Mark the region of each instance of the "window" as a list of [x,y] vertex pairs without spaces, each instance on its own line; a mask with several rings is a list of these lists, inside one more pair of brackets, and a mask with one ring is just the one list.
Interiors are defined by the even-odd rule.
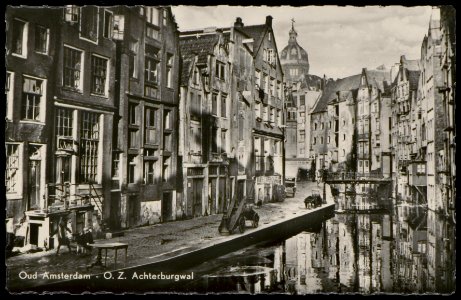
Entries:
[[259,86],[260,86],[261,82],[261,75],[260,71],[256,70],[255,73],[255,84]]
[[325,129],[324,128],[324,122],[322,122],[321,125],[321,130]]
[[191,102],[190,109],[191,120],[195,120],[199,121],[200,120],[201,112],[201,94],[197,95],[191,92],[190,95]]
[[92,72],[91,87],[91,92],[98,95],[102,95],[107,96],[107,78],[108,74],[107,70],[108,66],[108,59],[103,58],[98,56],[92,55],[91,58],[91,68]]
[[113,26],[114,26],[113,21],[113,15],[111,11],[105,10],[104,13],[104,25],[103,36],[106,38],[112,38]]
[[134,149],[138,148],[139,145],[138,140],[138,135],[139,129],[137,128],[129,128],[128,144],[129,148]]
[[313,144],[315,145],[317,143],[317,139],[315,136],[313,139]]
[[324,140],[324,138],[322,136],[320,139],[320,144],[323,144]]
[[163,138],[163,150],[166,151],[172,151],[172,134],[170,133],[164,133]]
[[318,128],[316,121],[314,124],[314,130],[317,130],[317,126]]
[[132,125],[139,125],[138,122],[138,104],[134,103],[129,103],[128,110],[128,116],[129,124]]
[[172,72],[174,57],[172,54],[167,54],[167,62],[166,69],[167,87],[169,88],[173,88],[173,70]]
[[27,45],[28,27],[28,23],[18,19],[14,19],[13,21],[12,36],[12,53],[18,55],[22,57],[26,57],[27,55]]
[[261,118],[261,103],[259,102],[255,102],[255,115],[258,119],[258,117]]
[[297,76],[298,74],[298,70],[297,68],[293,68],[289,70],[290,76]]
[[66,5],[65,12],[65,21],[73,23],[75,23],[79,22],[79,16],[80,12],[79,7],[72,5]]
[[135,183],[136,165],[136,155],[128,155],[128,183]]
[[73,135],[73,111],[70,109],[60,108],[56,108],[56,134],[57,136],[68,137],[72,137]]
[[83,52],[75,49],[74,48],[64,47],[64,54],[63,77],[63,86],[69,88],[81,91],[82,89],[82,80],[81,76],[82,70],[82,56]]
[[271,64],[274,64],[275,62],[274,50],[272,49],[267,49],[267,62]]
[[137,41],[133,42],[130,42],[129,45],[130,52],[129,57],[129,73],[132,78],[138,78],[138,58],[137,54],[139,50],[139,45]]
[[264,90],[266,94],[269,94],[269,77],[268,75],[264,75]]
[[80,167],[80,178],[81,182],[86,183],[96,183],[97,176],[98,174],[97,169],[98,165],[99,139],[99,115],[95,113],[89,112],[82,112],[80,144],[81,144],[81,149],[80,156],[81,154]]
[[20,175],[19,164],[20,160],[19,149],[20,149],[19,144],[6,144],[6,168],[5,181],[6,193],[20,193],[19,186]]
[[158,117],[158,109],[150,107],[146,107],[145,110],[145,143],[148,144],[157,144],[159,143],[158,134],[158,127],[157,123]]
[[190,131],[190,139],[191,143],[190,144],[190,148],[192,153],[201,153],[202,149],[202,137],[201,128],[200,124],[191,124]]
[[93,42],[97,42],[98,38],[98,7],[94,6],[83,6],[81,9],[80,36]]
[[212,152],[217,153],[218,151],[217,137],[218,133],[218,128],[214,127],[212,127],[211,140],[211,150]]
[[347,140],[346,139],[346,134],[343,134],[343,141]]
[[113,19],[113,23],[112,38],[118,40],[123,40],[124,36],[124,32],[125,16],[123,15],[114,15]]
[[424,175],[426,172],[426,165],[424,164],[418,164],[417,167],[417,174],[420,175]]
[[146,21],[151,24],[158,26],[160,25],[159,22],[159,12],[158,8],[152,7],[146,7]]
[[276,122],[278,126],[281,126],[282,125],[281,110],[279,109],[277,109],[277,118]]
[[168,182],[170,178],[171,169],[170,166],[171,158],[169,157],[164,157],[163,164],[163,172],[162,177],[164,182]]
[[216,60],[216,64],[215,75],[218,79],[225,80],[225,64],[221,62],[217,61]]
[[149,83],[157,85],[158,83],[158,78],[157,76],[158,72],[157,67],[158,65],[158,61],[155,59],[150,57],[146,57],[145,64],[145,80],[148,84]]
[[281,98],[281,82],[279,81],[277,81],[277,97],[280,98]]
[[144,180],[145,184],[152,184],[157,183],[157,179],[155,175],[155,171],[157,168],[158,161],[157,159],[153,159],[153,157],[148,157],[144,156]]
[[122,154],[117,153],[113,153],[112,173],[112,177],[115,178],[119,178],[120,176],[120,155]]
[[269,88],[269,92],[268,92],[270,96],[275,96],[275,87],[274,80],[275,82],[274,78],[270,78],[269,84],[270,84]]
[[147,26],[146,35],[151,38],[159,40],[160,38],[160,33],[158,29],[154,28],[148,24]]
[[163,126],[164,124],[164,130],[171,130],[172,128],[172,114],[171,110],[164,110],[164,115],[163,122],[164,120]]
[[270,107],[270,121],[273,123],[275,123],[275,109],[272,107]]
[[263,105],[263,115],[262,119],[265,121],[268,121],[268,109],[269,109],[267,105]]
[[301,106],[304,106],[305,104],[305,95],[300,95],[300,99],[299,97],[300,101],[299,105]]
[[225,95],[221,95],[221,117],[227,118],[225,117],[227,117],[227,96]]
[[212,114],[216,116],[217,116],[217,98],[218,94],[216,93],[212,93]]
[[330,144],[330,136],[328,136],[327,139],[327,144]]
[[305,141],[305,131],[304,130],[300,130],[300,140],[298,141],[303,142]]
[[222,153],[226,153],[227,151],[227,140],[226,135],[227,137],[227,130],[223,129],[221,129],[221,151]]
[[5,88],[6,100],[5,107],[6,115],[6,119],[11,120],[12,120],[12,108],[14,91],[13,86],[14,88],[14,73],[10,72],[7,72],[7,74],[5,82]]
[[165,26],[167,25],[168,13],[167,9],[163,9],[163,25]]
[[379,164],[380,160],[380,156],[378,154],[376,157],[376,160]]
[[35,29],[35,51],[43,54],[47,54],[48,53],[49,35],[49,29],[41,26],[37,25]]
[[22,106],[22,111],[21,115],[22,119],[29,120],[40,121],[42,117],[40,114],[42,104],[43,88],[43,80],[36,79],[32,78],[24,77],[23,80]]

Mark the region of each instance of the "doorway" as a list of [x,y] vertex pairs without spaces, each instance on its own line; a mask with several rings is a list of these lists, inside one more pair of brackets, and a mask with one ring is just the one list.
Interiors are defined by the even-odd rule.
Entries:
[[39,230],[41,226],[42,225],[38,224],[30,223],[29,226],[30,226],[30,230],[29,235],[30,233],[29,242],[32,245],[38,246],[39,234]]
[[171,221],[172,219],[173,212],[172,197],[172,193],[170,192],[165,192],[164,194],[163,192],[162,203],[162,222]]

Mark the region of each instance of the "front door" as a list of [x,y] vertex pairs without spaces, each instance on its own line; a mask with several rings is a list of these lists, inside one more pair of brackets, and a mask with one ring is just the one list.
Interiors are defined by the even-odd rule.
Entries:
[[193,217],[197,217],[202,215],[202,195],[203,183],[203,179],[193,179],[192,181],[192,185],[193,205]]
[[30,225],[30,233],[29,242],[31,245],[35,245],[38,246],[39,233],[39,229],[41,225],[32,223]]
[[163,193],[162,212],[162,220],[163,222],[172,220],[173,209],[172,208],[172,193],[170,192],[165,192],[167,193]]

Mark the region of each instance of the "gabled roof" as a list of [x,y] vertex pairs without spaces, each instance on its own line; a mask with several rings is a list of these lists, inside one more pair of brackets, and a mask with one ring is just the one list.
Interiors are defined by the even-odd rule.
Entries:
[[301,89],[304,89],[312,87],[315,88],[320,88],[322,79],[321,77],[314,75],[309,74],[304,76],[301,82]]
[[199,57],[197,63],[201,64],[202,63],[207,63],[207,56],[213,54],[214,46],[219,42],[219,36],[216,34],[208,34],[204,35],[190,36],[180,37],[180,43],[179,41],[181,55],[184,57],[190,57],[196,55]]
[[257,45],[258,47],[264,35],[266,29],[266,25],[264,24],[260,24],[262,25],[253,25],[236,28],[240,31],[241,31],[250,37],[254,39],[254,48],[255,50]]
[[317,103],[316,107],[314,108],[313,113],[317,113],[327,111],[328,103],[332,100],[336,98],[336,92],[346,91],[350,91],[354,89],[357,89],[360,83],[361,74],[356,75],[350,76],[345,78],[334,81],[329,81],[326,85],[322,94],[322,95]]
[[[340,98],[339,100],[342,101],[349,99],[354,96],[353,92],[359,88],[360,84],[360,79],[363,74],[359,74],[351,76],[345,78],[327,82],[321,97],[317,103],[316,107],[314,108],[313,113],[323,112],[327,110],[328,105],[331,101],[337,97],[337,92],[339,92]],[[390,84],[390,72],[387,70],[366,70],[366,74],[368,82],[368,84],[376,87],[383,92],[387,92],[389,88]]]

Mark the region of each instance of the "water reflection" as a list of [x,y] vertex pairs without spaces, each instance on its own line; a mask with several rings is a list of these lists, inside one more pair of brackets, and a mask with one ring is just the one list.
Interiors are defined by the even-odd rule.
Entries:
[[271,293],[276,292],[295,294],[332,293],[373,293],[377,292],[394,293],[453,293],[455,288],[455,225],[447,218],[420,206],[396,205],[392,212],[371,213],[349,212],[336,213],[335,217],[322,223],[318,228],[305,231],[283,241],[245,249],[237,253],[228,255],[212,263],[213,269],[204,269],[208,274],[198,283],[207,292]]

